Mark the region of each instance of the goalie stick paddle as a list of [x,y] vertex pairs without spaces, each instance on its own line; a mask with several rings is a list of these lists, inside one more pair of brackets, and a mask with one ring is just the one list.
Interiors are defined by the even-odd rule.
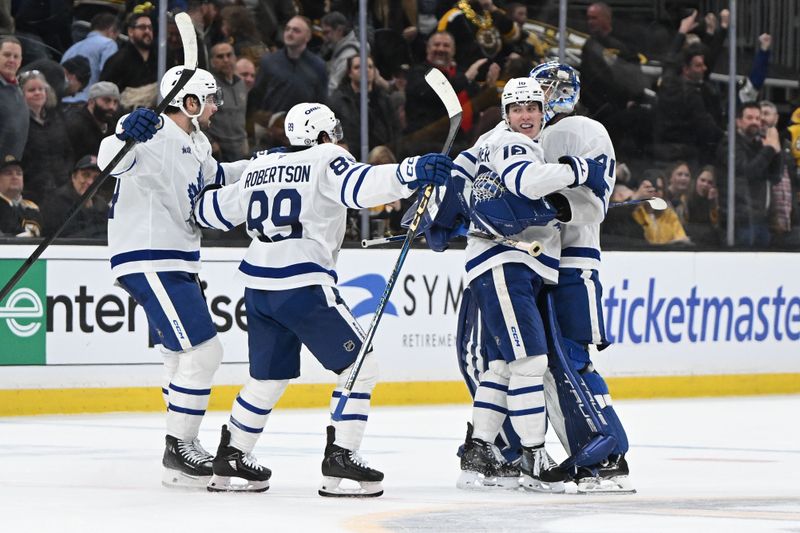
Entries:
[[[424,191],[404,239],[399,256],[390,275],[363,342],[332,415],[333,421],[342,421],[343,412],[372,341],[374,335],[408,252],[428,203],[434,191],[434,186],[427,186]],[[445,155],[449,153],[461,123],[462,113],[461,105],[455,92],[445,76],[437,69],[433,68],[425,75],[425,80],[445,106],[449,119],[449,130],[447,138],[441,151]]]
[[[112,170],[133,147],[137,141],[129,138],[124,145],[109,163],[100,173],[92,184],[72,207],[59,227],[49,236],[45,238],[0,291],[0,303],[2,301],[33,264],[61,233],[89,199],[94,196],[97,191],[111,174]],[[165,109],[169,103],[191,78],[197,67],[197,47],[195,30],[190,17],[185,13],[180,13],[174,17],[183,44],[184,54],[184,70],[173,88],[155,108],[154,112],[159,116]]]

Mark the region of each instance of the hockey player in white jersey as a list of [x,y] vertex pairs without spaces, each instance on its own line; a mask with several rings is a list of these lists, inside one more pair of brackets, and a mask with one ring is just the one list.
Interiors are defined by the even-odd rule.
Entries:
[[[162,388],[168,408],[166,446],[162,461],[164,468],[162,483],[168,486],[205,487],[212,474],[212,456],[202,448],[197,437],[200,424],[208,403],[213,376],[222,358],[222,348],[205,302],[197,275],[200,269],[200,231],[190,215],[200,190],[210,184],[221,184],[237,180],[248,161],[220,165],[211,157],[211,145],[198,126],[207,125],[220,104],[215,80],[209,72],[198,69],[159,117],[150,109],[140,108],[120,119],[115,134],[103,139],[97,160],[103,168],[114,158],[129,137],[138,141],[111,173],[117,180],[109,211],[108,234],[112,271],[118,282],[145,310],[153,342],[161,345],[165,363],[165,376]],[[160,88],[162,98],[170,91],[180,76],[183,67],[174,67],[164,74]]]
[[[270,413],[291,379],[300,376],[300,346],[304,343],[325,368],[336,373],[338,384],[331,397],[332,412],[361,346],[364,334],[337,291],[336,259],[345,233],[347,209],[375,206],[411,195],[419,186],[444,184],[450,177],[453,162],[446,156],[435,154],[405,158],[401,163],[374,166],[358,163],[337,143],[342,135],[340,123],[328,106],[316,103],[305,103],[294,106],[286,115],[285,132],[292,145],[287,152],[261,154],[251,161],[240,183],[205,192],[195,208],[197,222],[210,228],[230,229],[244,222],[253,240],[238,269],[246,284],[245,294],[248,328],[250,377],[233,404],[229,425],[224,426],[209,491],[264,491],[269,487],[270,470],[260,465],[251,453]],[[367,466],[357,453],[365,430],[372,390],[379,374],[374,354],[367,354],[341,420],[330,422],[322,466],[323,480],[319,495],[367,497],[382,495],[382,473]],[[347,479],[359,485],[349,488],[340,484]]]
[[[606,338],[601,304],[602,288],[599,277],[601,255],[600,242],[600,224],[604,218],[615,179],[615,153],[610,137],[601,123],[587,117],[570,116],[579,100],[580,84],[577,72],[568,65],[550,61],[534,68],[529,75],[540,83],[545,93],[545,119],[547,123],[540,138],[546,161],[552,162],[567,154],[593,158],[606,164],[607,170],[605,177],[609,190],[602,198],[582,188],[562,190],[557,195],[566,201],[553,200],[562,206],[561,257],[558,284],[549,288],[565,350],[574,371],[579,373],[596,400],[607,423],[607,431],[617,443],[611,454],[596,464],[578,466],[574,476],[579,492],[633,492],[628,476],[628,466],[624,456],[629,447],[626,433],[612,405],[607,385],[594,368],[589,355],[589,344],[604,349],[609,344]],[[549,416],[559,437],[569,454],[573,456],[579,452],[578,445],[568,429],[570,413],[563,413],[558,404],[575,398],[557,398],[555,387],[547,386],[546,392],[548,396]]]
[[[545,284],[557,283],[561,245],[555,209],[542,199],[554,191],[586,185],[596,194],[605,194],[602,165],[590,160],[568,157],[562,159],[563,164],[545,164],[541,148],[536,141],[541,128],[544,97],[538,82],[529,78],[510,79],[502,94],[502,123],[479,139],[475,146],[456,157],[456,175],[472,181],[472,220],[483,230],[525,241],[540,241],[544,251],[536,257],[484,239],[468,237],[466,267],[469,289],[481,311],[481,327],[494,342],[487,343],[488,365],[474,394],[473,423],[469,425],[461,459],[462,474],[457,485],[462,488],[485,487],[515,488],[520,477],[526,489],[543,492],[563,492],[564,474],[557,469],[544,450],[546,419],[543,379],[547,366],[547,346],[544,327],[536,302]],[[493,443],[507,414],[521,439],[522,455],[519,470],[505,463]],[[521,220],[517,215],[524,212],[531,214],[528,220]]]

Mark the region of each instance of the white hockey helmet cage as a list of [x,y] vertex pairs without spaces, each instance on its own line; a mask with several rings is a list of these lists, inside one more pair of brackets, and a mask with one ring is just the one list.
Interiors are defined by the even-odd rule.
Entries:
[[343,137],[341,124],[331,109],[321,103],[300,103],[292,107],[288,112],[285,118],[285,133],[292,146],[312,146],[318,144],[318,139],[321,132],[325,132],[333,143],[338,143]]
[[[191,118],[199,117],[203,112],[209,96],[213,96],[213,101],[217,106],[221,106],[223,102],[221,90],[218,87],[214,76],[209,72],[203,69],[198,68],[189,80],[168,104],[178,108],[185,114]],[[183,65],[170,68],[164,75],[160,85],[160,90],[161,98],[165,97],[175,85],[180,77],[184,69]],[[196,114],[192,115],[187,112],[184,106],[184,100],[187,95],[193,95],[197,97],[200,103],[200,111]]]
[[527,78],[513,78],[508,81],[505,86],[501,97],[502,113],[502,118],[507,122],[507,113],[509,105],[523,103],[538,102],[541,110],[544,110],[544,94],[540,85],[535,79],[529,77]]
[[580,98],[580,79],[577,71],[569,65],[551,61],[536,66],[530,73],[530,77],[538,81],[545,94],[544,118],[546,122],[550,120],[557,114],[563,113],[565,114],[572,113]]

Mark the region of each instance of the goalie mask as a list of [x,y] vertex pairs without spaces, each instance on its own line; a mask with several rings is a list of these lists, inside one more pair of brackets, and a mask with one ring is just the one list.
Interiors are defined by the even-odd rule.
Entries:
[[[180,109],[188,117],[194,119],[202,115],[206,105],[209,101],[220,107],[223,103],[222,92],[218,87],[215,79],[211,73],[205,70],[198,68],[180,91],[170,100],[169,105]],[[175,66],[165,72],[160,85],[161,99],[165,98],[178,81],[184,70],[184,66]],[[184,106],[186,96],[194,95],[198,99],[200,106],[199,112],[195,114],[188,113]]]
[[286,115],[284,127],[286,135],[292,146],[310,146],[317,145],[320,133],[325,132],[333,143],[338,143],[343,137],[341,124],[331,109],[324,104],[314,103],[300,103],[292,107]]
[[580,94],[580,81],[578,73],[569,65],[552,61],[536,66],[530,73],[530,77],[536,79],[540,85],[545,95],[544,118],[545,122],[549,121],[557,114],[567,114],[572,113],[579,100]]
[[531,200],[511,194],[504,186],[500,177],[494,172],[482,166],[472,186],[470,201],[470,217],[473,223],[483,231],[492,235],[507,237],[520,233],[530,226],[544,226],[550,223],[557,215],[556,209],[545,199]]
[[510,126],[508,119],[508,109],[511,104],[528,104],[534,102],[539,104],[540,109],[544,110],[544,94],[538,82],[532,78],[512,78],[505,85],[501,98],[501,107],[502,117],[505,121]]

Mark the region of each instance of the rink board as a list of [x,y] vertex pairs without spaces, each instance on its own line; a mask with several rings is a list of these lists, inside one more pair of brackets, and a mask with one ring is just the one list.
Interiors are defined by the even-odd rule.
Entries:
[[[635,398],[800,392],[800,280],[800,254],[772,253],[612,252],[604,254],[604,310],[607,332],[615,345],[594,357],[597,366],[608,379],[617,398]],[[51,246],[0,306],[0,414],[159,409],[160,352],[149,347],[145,314],[120,288],[114,286],[105,247]],[[466,402],[467,396],[455,363],[457,309],[463,284],[463,250],[438,254],[425,250],[411,250],[374,341],[382,376],[374,401],[383,405]],[[217,377],[211,408],[227,409],[238,388],[247,377],[247,343],[242,284],[235,274],[244,250],[238,248],[207,248],[202,251],[206,297],[225,349],[224,365]],[[397,255],[397,250],[368,250],[342,249],[337,270],[340,293],[366,329]],[[282,400],[286,406],[324,406],[333,380],[309,353],[303,353],[303,375]],[[0,280],[8,279],[33,246],[0,246]]]

